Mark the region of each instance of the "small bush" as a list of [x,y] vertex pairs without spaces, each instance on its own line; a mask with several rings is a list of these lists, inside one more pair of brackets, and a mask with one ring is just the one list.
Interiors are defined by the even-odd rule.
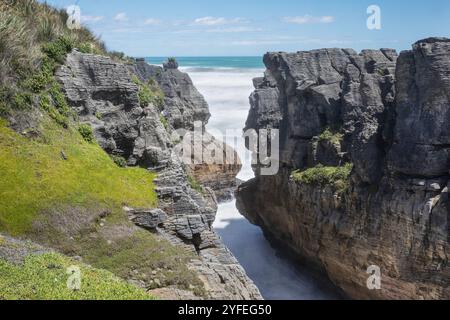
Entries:
[[319,137],[319,141],[322,142],[330,142],[335,145],[340,144],[342,140],[343,136],[342,134],[338,133],[333,133],[328,127]]
[[59,63],[63,63],[66,55],[68,53],[73,49],[74,45],[74,40],[71,38],[67,36],[62,36],[57,39],[57,40],[44,45],[42,49],[45,54],[50,58]]
[[168,121],[164,115],[160,115],[160,120],[166,130],[170,129],[169,128],[169,124]]
[[16,93],[13,98],[12,104],[13,104],[15,110],[26,110],[30,109],[33,103],[33,97],[30,93],[22,92],[20,93]]
[[78,130],[81,135],[86,142],[90,143],[94,143],[95,141],[95,140],[92,127],[90,125],[86,124],[81,124],[78,128]]
[[94,49],[93,45],[90,43],[84,43],[78,46],[78,50],[82,53],[89,54],[93,53]]
[[59,125],[65,128],[68,128],[69,124],[69,122],[68,118],[60,113],[55,107],[49,94],[47,93],[43,93],[45,94],[41,94],[39,104],[42,109],[47,112],[50,117]]
[[150,104],[154,104],[157,108],[161,109],[164,104],[164,94],[160,88],[155,80],[151,79],[146,83],[143,83],[137,76],[133,76],[132,80],[139,88],[139,99],[141,107],[145,108]]
[[315,168],[311,168],[304,171],[294,171],[292,175],[294,180],[298,183],[303,183],[309,185],[317,185],[322,187],[331,186],[339,193],[343,192],[347,189],[349,182],[349,177],[354,166],[350,163],[348,163],[343,166],[339,167],[325,167],[321,165],[316,166]]
[[60,113],[64,116],[68,117],[71,113],[71,110],[67,102],[64,94],[60,86],[57,82],[54,82],[52,86],[49,90],[50,95],[52,96],[55,106]]
[[115,155],[110,155],[111,158],[117,166],[124,168],[127,166],[127,163],[126,159],[121,156]]

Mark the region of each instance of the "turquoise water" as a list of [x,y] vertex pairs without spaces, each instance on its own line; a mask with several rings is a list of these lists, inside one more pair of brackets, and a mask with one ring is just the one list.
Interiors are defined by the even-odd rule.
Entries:
[[[180,67],[189,67],[212,68],[221,68],[244,69],[258,69],[265,68],[261,57],[253,57],[247,56],[245,57],[176,57]],[[148,63],[160,65],[167,60],[167,57],[148,57],[145,58]]]

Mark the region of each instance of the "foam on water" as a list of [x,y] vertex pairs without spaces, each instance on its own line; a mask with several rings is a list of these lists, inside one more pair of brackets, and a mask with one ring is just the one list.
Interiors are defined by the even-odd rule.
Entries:
[[[249,223],[237,210],[235,200],[219,205],[214,228],[260,290],[265,299],[286,299],[290,300],[299,299],[336,299],[340,298],[338,291],[328,280],[318,277],[307,268],[300,268],[298,264],[270,245],[260,228]],[[180,64],[180,70],[189,73],[196,87],[204,96],[210,107],[211,118],[206,128],[220,140],[228,129],[234,130],[239,133],[236,138],[237,143],[233,146],[237,151],[243,163],[243,168],[238,177],[245,181],[254,177],[250,161],[250,154],[246,149],[241,134],[247,118],[250,106],[248,98],[254,89],[252,79],[263,75],[264,70],[261,58],[229,57],[220,57],[208,58],[176,58]],[[149,58],[148,62],[161,63],[164,59]]]
[[212,116],[207,126],[208,130],[212,132],[218,139],[223,139],[223,135],[229,130],[239,133],[234,136],[236,143],[233,147],[236,149],[243,163],[243,169],[237,177],[242,180],[250,180],[254,175],[251,166],[251,159],[250,154],[245,147],[245,142],[241,134],[247,118],[249,107],[249,96],[254,89],[252,79],[263,75],[264,69],[260,68],[236,68],[231,72],[230,67],[225,72],[223,68],[218,67],[214,68],[202,68],[182,67],[181,69],[189,74],[198,90],[203,94],[209,105]]

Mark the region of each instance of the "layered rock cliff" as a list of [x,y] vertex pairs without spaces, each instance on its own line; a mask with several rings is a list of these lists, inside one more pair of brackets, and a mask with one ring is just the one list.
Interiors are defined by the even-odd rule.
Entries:
[[[261,299],[259,292],[237,261],[223,244],[212,228],[217,208],[216,199],[211,189],[195,190],[189,180],[186,169],[174,147],[174,142],[170,134],[175,129],[192,129],[195,121],[201,121],[203,128],[209,117],[208,106],[203,98],[194,87],[188,75],[171,68],[165,69],[155,68],[155,73],[141,73],[143,64],[126,65],[106,57],[73,51],[67,58],[65,63],[57,72],[56,76],[62,86],[69,103],[76,112],[81,122],[91,125],[96,139],[102,148],[113,155],[123,157],[128,165],[145,167],[158,174],[156,182],[159,205],[159,209],[131,208],[124,208],[124,213],[138,226],[157,234],[173,243],[197,254],[198,259],[192,262],[190,267],[197,272],[205,287],[209,298],[216,299]],[[166,94],[162,110],[153,104],[141,105],[139,98],[139,87],[133,79],[136,74],[147,81],[155,77]],[[165,120],[169,122],[170,126],[164,125]]]
[[[200,132],[203,132],[203,137],[196,137],[203,153],[203,159],[187,164],[186,168],[189,174],[199,183],[212,189],[219,201],[230,199],[236,188],[236,177],[242,167],[239,157],[236,151],[206,132],[205,127],[210,117],[208,105],[204,98],[195,87],[189,75],[179,70],[176,61],[168,62],[163,67],[147,64],[144,59],[137,59],[131,70],[143,81],[156,80],[164,94],[164,109],[162,113],[168,120],[171,132],[178,131],[182,133],[184,130],[193,131],[196,123]],[[182,146],[178,146],[179,155],[182,156]],[[214,161],[205,161],[207,156]],[[175,135],[172,140],[179,140]]]
[[[353,298],[414,299],[450,299],[450,269],[448,264],[450,245],[449,175],[450,163],[450,129],[448,118],[450,107],[450,39],[430,38],[415,43],[411,51],[402,52],[399,56],[392,49],[364,50],[359,54],[349,49],[327,49],[293,53],[267,53],[263,59],[267,67],[264,78],[255,79],[255,91],[250,98],[251,108],[246,127],[250,129],[276,128],[280,130],[280,170],[275,176],[262,176],[256,167],[256,178],[242,185],[238,191],[238,204],[240,211],[254,223],[262,227],[267,234],[281,241],[301,257],[327,273],[331,280]],[[378,266],[381,271],[381,290],[370,290],[367,285],[369,266]]]

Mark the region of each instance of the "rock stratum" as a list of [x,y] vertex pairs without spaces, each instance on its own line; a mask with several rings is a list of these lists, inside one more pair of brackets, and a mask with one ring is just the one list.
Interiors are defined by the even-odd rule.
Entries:
[[[256,178],[240,186],[238,192],[238,206],[241,212],[254,223],[262,227],[267,234],[277,239],[296,252],[299,257],[326,272],[331,280],[352,298],[361,299],[450,299],[450,270],[449,263],[450,241],[449,175],[450,161],[450,39],[430,38],[416,42],[411,50],[397,54],[393,49],[365,50],[358,54],[350,49],[327,49],[293,53],[269,53],[264,56],[265,76],[254,80],[255,90],[250,99],[251,107],[246,127],[252,129],[276,128],[280,130],[280,171],[274,176],[262,176],[256,166]],[[337,187],[332,180],[306,179],[304,174],[341,168],[346,164],[352,166],[351,175]],[[378,266],[381,271],[381,290],[370,290],[366,284],[370,275],[366,272],[370,266]]]
[[[191,131],[195,129],[195,124],[199,125],[203,135],[198,143],[203,151],[203,154],[207,154],[215,160],[213,164],[200,158],[196,163],[187,164],[186,168],[187,172],[194,177],[196,181],[213,190],[219,202],[220,201],[227,200],[232,198],[237,186],[236,178],[242,167],[240,159],[236,151],[206,132],[205,127],[210,117],[209,108],[207,103],[202,95],[198,92],[188,74],[179,71],[177,62],[167,62],[163,67],[147,64],[144,59],[137,59],[135,65],[130,69],[143,81],[148,81],[155,78],[164,94],[164,114],[166,115],[172,129],[183,133],[183,129]],[[178,153],[182,153],[182,146],[176,146]],[[213,150],[218,150],[219,154],[216,157]]]
[[[143,60],[129,65],[117,62],[108,57],[81,53],[75,50],[67,56],[65,63],[57,72],[56,77],[61,84],[70,105],[76,112],[80,122],[92,126],[95,137],[100,146],[108,153],[124,158],[128,166],[141,166],[158,173],[156,181],[159,209],[131,208],[124,208],[125,214],[138,226],[156,234],[183,248],[196,254],[198,258],[191,263],[190,268],[195,270],[204,284],[208,297],[214,299],[262,299],[259,291],[233,256],[212,228],[217,208],[217,201],[213,190],[207,187],[197,191],[188,179],[189,168],[181,161],[171,134],[176,129],[193,130],[195,120],[200,122],[203,130],[210,116],[207,103],[193,85],[188,75],[179,71],[176,65],[169,63],[163,68],[148,65]],[[165,94],[165,100],[161,110],[151,103],[143,107],[139,102],[139,86],[132,78],[137,75],[142,81],[156,80]],[[154,292],[160,296],[171,298],[196,298],[178,290],[162,289]],[[224,174],[233,182],[237,172],[224,168]],[[215,186],[214,182],[205,178],[202,182],[207,186]],[[197,177],[202,177],[202,173],[195,172]],[[162,116],[167,121],[165,125]]]

